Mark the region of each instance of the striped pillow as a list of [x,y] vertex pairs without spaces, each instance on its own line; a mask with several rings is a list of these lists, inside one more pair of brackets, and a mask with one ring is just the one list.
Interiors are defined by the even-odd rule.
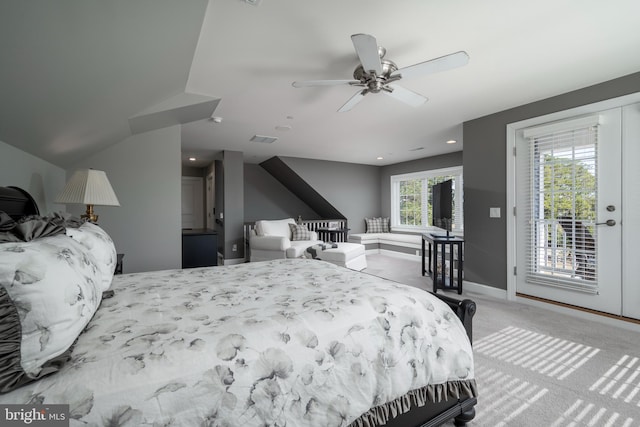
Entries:
[[290,223],[289,225],[292,235],[291,241],[311,240],[311,234],[306,225],[301,225]]

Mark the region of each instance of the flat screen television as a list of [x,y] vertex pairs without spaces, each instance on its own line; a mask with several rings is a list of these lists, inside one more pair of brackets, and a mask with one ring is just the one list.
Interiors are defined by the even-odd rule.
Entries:
[[452,180],[447,180],[432,186],[432,226],[446,230],[446,237],[448,238],[451,231],[453,216],[453,191]]

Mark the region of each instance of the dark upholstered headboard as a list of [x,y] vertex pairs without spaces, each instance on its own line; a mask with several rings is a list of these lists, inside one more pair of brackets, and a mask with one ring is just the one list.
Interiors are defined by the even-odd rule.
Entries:
[[28,192],[17,187],[8,186],[10,187],[0,187],[0,211],[3,211],[13,218],[16,219],[28,215],[39,215],[39,210],[35,201]]

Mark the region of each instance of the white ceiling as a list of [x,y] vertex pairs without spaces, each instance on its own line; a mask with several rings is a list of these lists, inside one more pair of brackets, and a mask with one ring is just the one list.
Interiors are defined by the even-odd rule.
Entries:
[[[254,163],[278,155],[382,165],[463,149],[461,122],[640,71],[640,32],[637,28],[640,5],[639,0],[538,0],[401,0],[394,2],[375,0],[322,0],[259,0],[257,6],[240,0],[156,0],[2,0],[0,10],[0,140],[64,167],[131,134],[128,119],[184,92],[221,100],[212,115],[223,118],[221,124],[202,117],[182,126],[183,156],[197,156],[196,166],[203,166],[221,150],[243,151],[246,161]],[[415,109],[383,94],[370,94],[350,112],[336,112],[358,89],[353,87],[292,88],[293,80],[350,79],[358,61],[350,37],[353,33],[373,34],[387,51],[386,57],[402,67],[461,50],[470,54],[469,64],[459,69],[400,81],[400,85],[429,97],[427,104]],[[278,137],[272,145],[248,141],[255,134]],[[448,139],[458,139],[458,144],[446,145]]]

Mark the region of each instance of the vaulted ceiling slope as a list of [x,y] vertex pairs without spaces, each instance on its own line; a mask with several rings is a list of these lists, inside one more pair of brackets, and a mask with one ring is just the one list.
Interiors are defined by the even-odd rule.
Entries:
[[185,88],[208,0],[2,0],[0,9],[0,140],[63,167],[132,135],[128,119],[155,105],[182,94]]
[[[443,1],[403,0],[391,3],[380,0],[324,0],[319,2],[284,0],[2,0],[0,6],[0,140],[62,166],[130,136],[133,127],[140,130],[178,120],[182,125],[182,156],[197,156],[204,165],[221,150],[242,151],[247,162],[258,163],[276,155],[381,165],[462,150],[462,122],[640,71],[640,33],[637,29],[640,0],[588,0],[490,1],[457,0]],[[414,108],[382,94],[369,94],[349,112],[336,112],[359,88],[348,86],[293,88],[292,81],[352,78],[359,61],[350,37],[357,33],[372,34],[387,51],[386,56],[401,68],[462,50],[469,54],[469,64],[452,70],[401,80],[402,87],[429,97],[429,102]],[[199,108],[194,121],[180,117],[192,112],[182,95],[202,96],[220,120],[213,121]],[[276,137],[272,144],[250,142],[253,135]],[[166,105],[172,99],[180,108]],[[445,144],[453,138],[458,144]]]

